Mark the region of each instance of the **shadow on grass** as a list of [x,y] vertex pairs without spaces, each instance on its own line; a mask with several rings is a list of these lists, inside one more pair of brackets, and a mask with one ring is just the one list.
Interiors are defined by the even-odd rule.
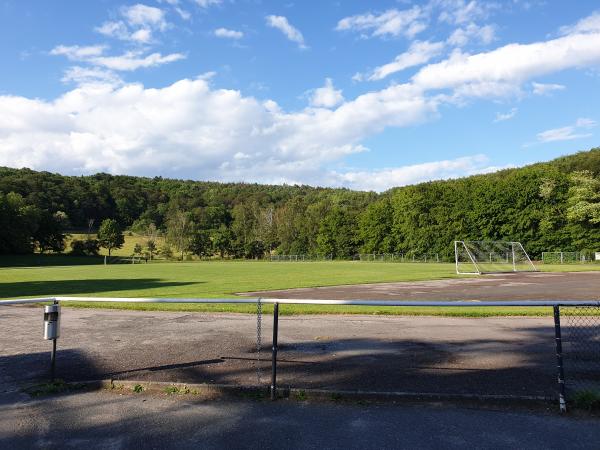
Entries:
[[44,281],[29,281],[6,283],[0,283],[0,296],[5,298],[14,297],[42,296],[85,294],[104,292],[116,292],[123,291],[175,287],[204,283],[199,281],[187,282],[168,282],[153,278],[134,279],[82,279],[66,280]]

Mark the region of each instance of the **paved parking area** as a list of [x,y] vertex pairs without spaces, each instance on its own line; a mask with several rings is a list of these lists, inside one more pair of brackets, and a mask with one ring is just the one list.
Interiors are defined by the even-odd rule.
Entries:
[[[490,395],[554,396],[556,392],[554,336],[552,318],[464,318],[340,315],[280,316],[278,374],[280,385],[298,388]],[[272,316],[264,316],[261,362],[257,364],[255,315],[160,312],[63,308],[60,338],[58,342],[57,375],[65,380],[122,379],[253,385],[257,383],[257,365],[262,370],[261,383],[269,384]],[[15,306],[2,308],[0,319],[0,383],[44,378],[48,374],[50,342],[42,340],[42,307]]]

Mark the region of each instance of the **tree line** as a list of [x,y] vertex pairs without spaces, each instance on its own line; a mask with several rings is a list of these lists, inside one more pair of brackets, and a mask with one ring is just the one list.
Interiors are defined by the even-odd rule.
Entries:
[[[79,254],[97,254],[100,247],[111,245],[99,232],[110,225],[112,236],[127,230],[146,235],[153,254],[160,251],[182,258],[189,254],[238,258],[261,258],[273,253],[327,255],[336,258],[347,258],[357,253],[435,253],[451,256],[454,240],[519,240],[535,258],[543,251],[563,251],[600,250],[600,148],[543,163],[452,180],[430,182],[391,189],[383,193],[300,186],[207,182],[100,174],[76,177],[23,169],[0,168],[0,254],[42,252],[73,252]],[[76,242],[74,248],[65,249],[65,235],[69,232],[98,231],[98,239]],[[156,248],[157,235],[165,236],[166,248]]]

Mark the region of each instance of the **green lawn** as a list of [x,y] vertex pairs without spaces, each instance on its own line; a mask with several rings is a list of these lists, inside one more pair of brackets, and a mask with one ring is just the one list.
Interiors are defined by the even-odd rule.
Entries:
[[[0,267],[0,298],[48,296],[162,297],[231,297],[237,293],[250,291],[351,284],[456,278],[453,264],[403,264],[368,262],[321,262],[301,263],[233,261],[104,265],[49,266],[39,267]],[[475,316],[518,315],[545,315],[550,311],[527,308],[451,308],[335,307],[300,305],[286,305],[281,308],[283,314],[320,313],[413,314]],[[158,304],[92,304],[77,304],[77,306],[156,310],[201,311],[227,311],[254,312],[254,305]],[[544,266],[545,271],[600,269],[600,266],[571,266]]]

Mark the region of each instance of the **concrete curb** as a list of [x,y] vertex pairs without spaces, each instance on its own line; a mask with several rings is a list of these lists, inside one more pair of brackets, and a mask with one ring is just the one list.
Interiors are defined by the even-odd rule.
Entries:
[[[418,392],[395,392],[352,390],[308,389],[281,387],[277,389],[278,397],[296,400],[337,401],[343,400],[354,401],[372,401],[395,402],[399,401],[416,402],[461,402],[485,404],[524,404],[557,402],[556,397],[540,396],[457,394]],[[216,398],[228,396],[245,397],[252,397],[258,399],[269,399],[269,386],[195,383],[181,383],[135,380],[103,379],[90,381],[70,382],[65,384],[94,389],[104,389],[114,391],[126,391],[134,394],[136,386],[141,386],[141,393],[200,396],[204,398]]]

